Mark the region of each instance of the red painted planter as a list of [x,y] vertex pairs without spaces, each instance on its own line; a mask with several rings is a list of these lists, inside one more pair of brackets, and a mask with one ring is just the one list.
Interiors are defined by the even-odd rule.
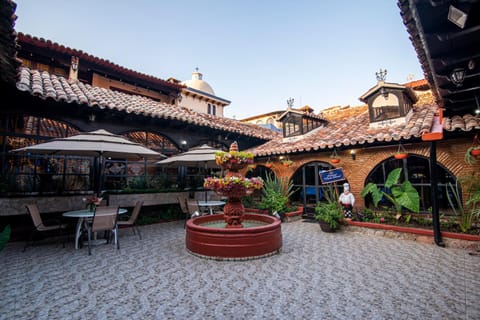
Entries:
[[471,153],[472,156],[480,156],[480,149],[472,149],[470,153]]
[[340,161],[340,159],[338,159],[334,158],[336,159],[332,159],[329,161],[333,164],[338,164]]
[[407,153],[398,153],[394,155],[394,158],[397,159],[405,159],[409,156],[408,155]]
[[[346,219],[345,221],[348,225],[371,228],[376,229],[390,230],[398,232],[409,233],[428,236],[433,236],[434,234],[433,230],[417,228],[399,226],[384,224],[377,223],[365,222],[354,221]],[[445,232],[441,231],[441,237],[456,239],[472,241],[480,241],[480,236],[476,235],[465,234],[461,233]]]

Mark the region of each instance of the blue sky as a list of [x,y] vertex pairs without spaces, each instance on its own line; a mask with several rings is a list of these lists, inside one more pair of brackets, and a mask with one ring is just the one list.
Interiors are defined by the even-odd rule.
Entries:
[[381,68],[388,70],[387,82],[406,83],[411,76],[415,80],[424,78],[421,67],[400,15],[396,0],[334,1],[307,0],[289,1],[252,0],[232,1],[224,0],[116,1],[14,0],[17,4],[16,31],[47,39],[110,61],[122,66],[163,79],[171,77],[184,81],[190,78],[196,66],[203,75],[203,79],[211,85],[217,96],[232,101],[225,111],[226,116],[240,119],[267,112],[286,109],[289,96],[295,99],[294,108],[309,105],[317,112],[334,105],[360,105],[358,98],[376,83],[375,73]]

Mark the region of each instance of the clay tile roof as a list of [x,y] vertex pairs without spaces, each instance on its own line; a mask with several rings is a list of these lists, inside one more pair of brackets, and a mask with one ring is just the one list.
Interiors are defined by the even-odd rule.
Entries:
[[14,87],[16,80],[16,71],[21,62],[16,57],[17,50],[16,45],[16,34],[14,28],[16,17],[15,13],[16,5],[13,1],[7,0],[0,0],[0,77],[0,81]]
[[45,71],[34,70],[24,67],[19,67],[18,74],[17,89],[24,91],[43,99],[51,99],[68,103],[75,103],[88,106],[128,113],[133,113],[147,117],[163,119],[172,119],[193,124],[194,125],[207,127],[228,132],[232,132],[261,139],[268,140],[274,137],[280,136],[280,134],[271,130],[253,124],[239,122],[241,121],[196,112],[190,109],[185,108],[158,102],[143,96],[133,95],[92,86],[78,81],[70,81],[63,77],[50,74]]
[[82,60],[120,73],[130,78],[141,79],[150,83],[173,88],[179,90],[186,87],[183,85],[161,79],[153,76],[142,73],[123,67],[108,60],[97,57],[77,49],[70,48],[52,41],[43,39],[19,32],[18,35],[18,40],[23,43],[27,43],[40,48],[45,48],[61,54],[65,54],[78,57]]
[[[418,101],[423,101],[422,105],[417,102],[408,117],[405,124],[394,126],[378,128],[369,127],[368,107],[366,105],[355,107],[333,107],[321,112],[329,122],[326,126],[315,129],[300,137],[285,138],[281,137],[275,138],[261,145],[249,150],[257,156],[264,156],[318,151],[344,147],[366,147],[373,144],[395,142],[401,140],[407,140],[420,139],[423,133],[430,132],[435,114],[438,113],[438,106],[433,103],[433,97],[431,93],[425,93],[420,96]],[[461,117],[457,116],[443,119],[444,130],[448,132],[458,130],[469,131],[475,129],[480,129],[480,118],[469,115]]]

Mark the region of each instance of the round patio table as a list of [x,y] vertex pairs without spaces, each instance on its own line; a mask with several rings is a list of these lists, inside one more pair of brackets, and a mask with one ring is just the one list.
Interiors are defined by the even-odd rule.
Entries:
[[[81,228],[86,218],[91,218],[94,216],[94,212],[87,209],[81,209],[83,210],[78,210],[70,211],[63,213],[64,218],[65,217],[74,218],[78,218],[75,235],[75,249],[79,249],[79,239],[81,235]],[[124,208],[119,208],[118,212],[119,216],[120,214],[124,214],[128,212],[128,210]]]
[[219,207],[223,207],[226,203],[225,201],[213,200],[209,201],[198,201],[198,206],[201,207],[207,207],[209,211],[209,214],[213,214],[214,210],[214,208]]

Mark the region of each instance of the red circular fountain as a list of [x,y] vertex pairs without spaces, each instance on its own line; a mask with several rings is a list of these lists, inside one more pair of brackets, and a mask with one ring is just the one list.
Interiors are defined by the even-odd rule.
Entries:
[[253,162],[253,154],[238,151],[238,146],[235,141],[230,147],[230,151],[216,154],[216,163],[228,171],[224,178],[206,178],[204,186],[229,198],[224,208],[224,214],[197,217],[188,221],[186,228],[186,246],[189,251],[196,255],[218,259],[240,259],[264,257],[279,252],[282,246],[281,221],[274,217],[256,214],[246,214],[240,198],[251,193],[255,190],[263,187],[263,181],[259,178],[247,179],[238,171]]

